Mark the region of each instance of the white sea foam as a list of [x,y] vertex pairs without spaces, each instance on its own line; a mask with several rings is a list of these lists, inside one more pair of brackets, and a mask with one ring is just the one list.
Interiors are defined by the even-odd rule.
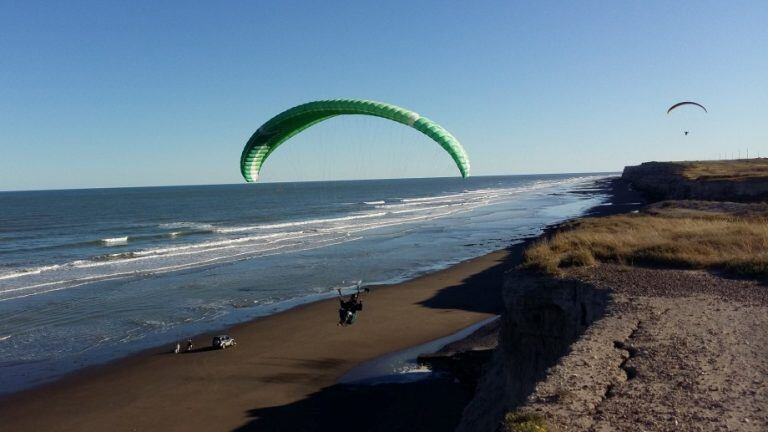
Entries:
[[[0,302],[18,299],[78,287],[96,282],[103,282],[148,273],[144,271],[128,271],[96,276],[85,277],[73,280],[64,280],[11,289],[0,290]],[[159,274],[188,269],[218,263],[232,262],[250,258],[255,255],[250,250],[232,255],[211,258],[195,262],[154,268],[151,274]],[[306,251],[358,240],[362,238],[345,235],[341,238],[331,239],[319,243],[297,248],[291,251]],[[300,246],[301,244],[295,243],[264,250],[254,256],[263,257],[280,254],[282,250],[294,246]],[[1,295],[13,292],[34,290],[32,289],[44,288],[44,289],[6,297]]]
[[212,250],[222,247],[250,242],[258,242],[262,240],[270,239],[270,241],[260,243],[265,244],[271,243],[275,240],[286,240],[304,235],[313,235],[310,233],[304,233],[304,231],[293,231],[291,232],[286,232],[226,239],[203,242],[171,247],[150,249],[135,252],[133,255],[137,257],[142,257],[166,255],[174,255],[182,252]]
[[[354,235],[365,231],[427,221],[456,215],[506,200],[515,195],[592,181],[597,177],[576,176],[566,179],[536,182],[522,187],[471,189],[460,193],[428,197],[405,198],[393,204],[380,200],[364,202],[375,207],[375,211],[356,213],[343,216],[240,226],[222,226],[193,222],[177,222],[159,225],[164,229],[187,230],[208,230],[215,239],[136,250],[106,255],[92,259],[15,271],[9,274],[0,275],[0,301],[46,293],[107,280],[177,271],[215,264],[302,250],[309,250],[360,239]],[[126,244],[129,240],[128,236],[101,240],[106,245]],[[262,233],[255,235],[239,235],[254,231]],[[174,231],[165,235],[173,236],[182,231]]]
[[[117,279],[129,276],[145,274],[149,271],[132,270],[128,271],[94,275],[70,280],[61,280],[14,288],[0,290],[0,295],[12,292],[27,291],[45,287],[45,290],[7,298],[0,298],[0,302],[65,289],[84,285],[90,283]],[[220,257],[216,257],[190,263],[186,263],[175,265],[170,265],[153,268],[151,274],[157,274],[186,269],[209,264],[219,261],[225,261],[245,255],[252,254],[252,252],[242,252],[244,253]],[[264,250],[260,252],[274,251],[292,245],[286,245]],[[66,285],[56,288],[47,288],[55,285]]]
[[125,244],[128,242],[128,238],[129,237],[125,236],[123,237],[107,238],[99,240],[103,243],[108,246],[119,245]]
[[461,193],[457,194],[454,194],[438,196],[423,197],[415,198],[406,198],[400,201],[408,203],[413,202],[419,202],[434,201],[445,200],[450,198],[454,198],[461,197],[465,195],[465,193]]
[[[156,258],[168,258],[184,255],[201,254],[226,249],[231,249],[247,243],[254,254],[262,250],[255,247],[269,245],[282,242],[300,237],[312,237],[320,234],[314,233],[305,233],[301,231],[293,231],[295,232],[279,233],[199,243],[173,247],[143,250],[121,254],[109,254],[114,259],[84,260],[78,260],[62,265],[43,266],[38,268],[20,271],[16,273],[4,276],[0,279],[8,279],[40,274],[48,271],[63,269],[71,272],[76,270],[103,267],[113,267],[117,265],[149,260]],[[20,290],[26,288],[14,288],[6,289],[0,285],[0,293]],[[57,281],[51,283],[63,283],[67,281]]]
[[330,223],[360,219],[372,218],[377,217],[384,216],[387,212],[378,212],[374,213],[365,213],[335,218],[313,219],[289,222],[273,224],[265,224],[241,227],[219,228],[216,231],[220,233],[231,233],[247,231],[285,228],[290,227],[325,224]]
[[394,210],[388,213],[393,214],[398,214],[418,212],[426,212],[444,208],[466,205],[465,203],[453,204],[455,205],[448,204],[432,206],[424,207],[413,208],[409,208],[401,210]]
[[23,269],[8,273],[0,276],[0,280],[18,278],[18,277],[34,275],[39,274],[43,272],[62,268],[64,266],[56,264],[58,265],[52,265],[42,266],[34,268],[28,269]]
[[197,231],[212,231],[216,228],[212,224],[199,222],[192,222],[178,221],[180,222],[164,223],[159,225],[160,228],[167,229],[187,229]]

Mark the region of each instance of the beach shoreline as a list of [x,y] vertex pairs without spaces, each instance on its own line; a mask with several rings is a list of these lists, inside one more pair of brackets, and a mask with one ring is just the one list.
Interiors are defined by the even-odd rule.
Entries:
[[[172,355],[169,347],[156,347],[106,364],[89,367],[66,375],[57,381],[0,397],[0,414],[9,430],[75,430],[109,428],[113,430],[230,430],[254,427],[263,429],[264,416],[257,414],[270,407],[294,405],[336,385],[338,379],[356,366],[382,356],[444,337],[503,312],[500,298],[502,273],[515,263],[524,246],[536,236],[516,241],[512,246],[397,284],[374,287],[359,321],[350,328],[336,327],[337,299],[328,299],[299,305],[284,311],[233,326],[226,331],[238,340],[238,348],[219,352],[199,347],[190,354]],[[195,347],[209,346],[212,331],[193,337]],[[610,194],[610,182],[596,184],[594,194]],[[619,209],[606,206],[603,211]]]
[[[512,241],[539,233],[544,226],[579,214],[602,199],[579,193],[602,175],[504,176],[479,177],[466,180],[436,179],[344,183],[340,189],[322,182],[278,191],[268,185],[252,190],[238,186],[182,188],[171,192],[161,188],[129,192],[62,192],[43,197],[23,194],[3,203],[17,220],[44,200],[52,217],[43,231],[28,222],[21,223],[18,240],[3,237],[0,264],[0,347],[0,394],[9,394],[49,383],[86,367],[107,364],[133,354],[175,344],[197,334],[217,331],[306,302],[336,296],[335,287],[353,288],[354,281],[365,280],[367,286],[398,283],[503,248]],[[255,194],[270,199],[256,209],[240,205]],[[101,239],[129,236],[126,245],[105,245]],[[56,226],[80,226],[61,239]],[[142,198],[140,216],[125,202]],[[65,203],[80,202],[73,212]],[[107,215],[93,210],[109,207]],[[217,205],[199,205],[200,200]]]
[[[157,348],[104,365],[81,370],[52,383],[6,396],[0,402],[0,414],[7,430],[75,430],[109,428],[115,430],[149,429],[180,430],[231,430],[249,421],[248,411],[254,409],[294,402],[324,387],[332,386],[339,377],[356,365],[379,356],[433,340],[458,331],[472,324],[500,313],[500,285],[487,281],[501,276],[510,252],[503,249],[400,284],[375,288],[367,300],[363,315],[353,327],[341,328],[336,326],[337,299],[332,299],[301,305],[286,311],[235,326],[228,331],[239,341],[236,349],[220,351],[207,350],[210,333],[193,337],[196,350],[189,354],[172,355],[169,349]],[[205,411],[206,407],[219,407],[211,413],[189,416],[190,411]],[[231,409],[219,409],[222,401],[227,405]]]

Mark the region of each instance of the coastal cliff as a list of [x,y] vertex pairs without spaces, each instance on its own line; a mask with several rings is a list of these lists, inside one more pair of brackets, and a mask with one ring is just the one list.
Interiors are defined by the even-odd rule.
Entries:
[[582,334],[594,320],[603,315],[608,301],[607,290],[595,290],[591,285],[575,280],[559,280],[523,271],[513,271],[506,276],[504,286],[504,300],[507,312],[502,317],[499,346],[494,353],[478,385],[475,397],[465,410],[459,431],[493,431],[506,412],[521,404],[534,389],[537,382],[544,378],[546,370],[568,351],[569,346]]
[[[458,430],[495,432],[538,431],[732,430],[763,431],[768,425],[768,288],[768,254],[763,253],[768,236],[765,231],[766,203],[691,201],[667,201],[633,209],[610,204],[616,214],[582,218],[555,228],[525,248],[522,264],[506,272],[503,285],[504,314],[501,319],[499,343],[479,379],[473,400],[466,406]],[[759,160],[710,163],[651,163],[626,168],[620,183],[655,199],[684,196],[733,201],[763,200],[768,189]]]
[[765,386],[768,369],[768,293],[761,281],[726,278],[703,271],[627,267],[607,264],[557,277],[512,271],[505,282],[505,303],[509,309],[503,320],[499,346],[486,368],[475,396],[464,411],[459,431],[515,432],[532,430],[545,431],[728,430],[763,431],[768,422],[768,393]]
[[728,161],[664,162],[648,162],[635,166],[626,166],[621,178],[630,183],[634,188],[653,200],[678,199],[687,199],[748,202],[768,200],[768,159],[749,159],[748,160]]

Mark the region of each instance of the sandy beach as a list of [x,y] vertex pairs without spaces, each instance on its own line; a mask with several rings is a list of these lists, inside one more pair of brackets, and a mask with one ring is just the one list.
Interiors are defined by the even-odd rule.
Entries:
[[236,349],[209,350],[210,335],[203,335],[193,340],[198,350],[187,354],[173,355],[163,348],[133,356],[120,361],[74,374],[54,383],[10,396],[0,401],[0,429],[10,431],[154,430],[219,431],[258,427],[260,409],[295,403],[334,384],[339,377],[360,362],[448,335],[500,312],[500,278],[511,252],[501,250],[398,285],[375,287],[366,299],[365,308],[356,324],[346,328],[336,326],[338,300],[333,299],[301,306],[288,311],[240,325],[228,331],[238,342]]

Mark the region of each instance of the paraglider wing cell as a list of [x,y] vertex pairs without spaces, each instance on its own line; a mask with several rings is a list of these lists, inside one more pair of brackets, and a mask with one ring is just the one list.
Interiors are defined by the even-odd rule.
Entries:
[[241,173],[247,182],[256,181],[262,166],[271,153],[281,144],[302,131],[320,122],[339,115],[371,115],[391,120],[412,127],[433,139],[452,157],[463,177],[468,177],[470,170],[470,166],[467,154],[457,139],[438,124],[414,112],[389,104],[364,100],[342,99],[340,100],[325,100],[306,103],[289,109],[277,115],[265,123],[251,136],[242,153],[240,163]]

